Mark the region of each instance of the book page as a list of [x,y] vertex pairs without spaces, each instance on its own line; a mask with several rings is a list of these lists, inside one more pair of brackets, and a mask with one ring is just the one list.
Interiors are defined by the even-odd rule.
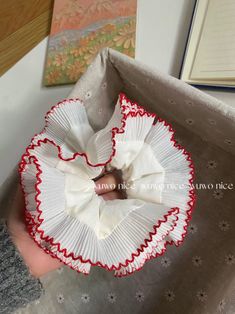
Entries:
[[199,79],[204,80],[208,79],[212,80],[221,79],[234,80],[235,76],[235,0],[208,0],[208,5],[205,13],[203,26],[194,61],[191,72],[190,79],[195,80]]

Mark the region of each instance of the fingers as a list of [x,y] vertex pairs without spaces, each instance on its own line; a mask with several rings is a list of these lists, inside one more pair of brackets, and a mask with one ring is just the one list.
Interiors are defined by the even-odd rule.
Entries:
[[111,173],[113,174],[108,174],[102,177],[95,182],[96,185],[95,190],[98,195],[111,192],[117,188],[119,183],[121,183],[121,181],[120,177],[116,174]]
[[118,199],[122,199],[126,198],[124,196],[121,192],[116,191],[112,191],[101,195],[102,197],[105,201],[110,200]]
[[8,228],[12,235],[16,234],[16,235],[20,234],[24,234],[25,230],[24,215],[24,210],[25,206],[23,194],[22,189],[20,185],[18,185],[14,194],[12,201],[10,210],[9,215],[7,220],[7,224]]
[[19,183],[17,187],[12,202],[11,207],[11,211],[10,215],[12,219],[17,220],[23,221],[23,212],[25,205],[23,193],[20,185]]

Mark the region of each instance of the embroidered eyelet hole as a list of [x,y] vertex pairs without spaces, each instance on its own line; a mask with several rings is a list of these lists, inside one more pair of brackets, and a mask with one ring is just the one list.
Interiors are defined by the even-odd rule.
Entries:
[[177,104],[175,103],[177,102],[172,99],[168,99],[168,102],[173,105]]
[[229,254],[225,256],[225,261],[227,265],[230,265],[235,264],[235,259],[234,255],[230,254]]
[[212,125],[216,125],[216,121],[213,119],[208,119],[209,124]]
[[106,89],[107,87],[107,82],[104,82],[101,87],[102,89]]
[[185,100],[185,103],[190,106],[194,106],[194,102],[191,100]]
[[165,291],[165,296],[166,300],[170,302],[174,301],[175,297],[175,293],[173,291],[169,290]]
[[182,139],[178,138],[175,138],[175,142],[176,140],[177,144],[182,145],[183,143]]
[[111,303],[117,302],[116,301],[117,297],[116,294],[112,293],[109,293],[107,297],[108,301]]
[[226,221],[223,220],[218,223],[218,227],[219,227],[221,231],[228,231],[230,227],[229,223]]
[[226,139],[225,138],[224,143],[228,145],[232,145],[232,141],[230,139]]
[[48,242],[44,241],[43,240],[42,245],[45,249],[50,250],[51,248],[51,246]]
[[213,197],[216,199],[222,199],[224,195],[224,192],[221,190],[214,190],[213,193]]
[[87,99],[91,98],[92,94],[92,92],[91,91],[87,91],[85,95],[85,99]]
[[138,302],[140,302],[144,301],[144,293],[141,291],[137,291],[135,295],[136,298]]
[[198,228],[195,224],[190,224],[188,229],[190,233],[194,234],[195,233],[197,232]]
[[90,296],[88,294],[84,293],[83,295],[82,293],[81,300],[83,303],[88,303],[90,300]]
[[185,120],[187,124],[192,125],[194,122],[194,120],[190,118],[189,118]]
[[64,302],[64,295],[60,293],[60,294],[57,295],[57,300],[59,304],[60,302],[60,304]]
[[212,169],[216,168],[217,166],[217,162],[214,160],[209,160],[207,163],[207,168]]

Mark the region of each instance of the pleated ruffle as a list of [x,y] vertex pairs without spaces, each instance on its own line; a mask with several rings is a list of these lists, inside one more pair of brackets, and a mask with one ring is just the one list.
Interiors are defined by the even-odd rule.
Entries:
[[[28,229],[37,244],[53,257],[57,258],[77,271],[88,274],[91,266],[98,266],[114,271],[116,276],[124,276],[142,268],[146,261],[163,254],[169,244],[179,245],[184,239],[195,201],[195,194],[192,186],[194,173],[193,164],[189,153],[174,141],[174,132],[169,124],[128,99],[124,94],[120,94],[113,115],[105,128],[95,133],[90,126],[82,100],[65,100],[54,107],[46,116],[46,125],[43,131],[34,137],[22,158],[20,166],[21,181],[26,203],[25,215]],[[105,201],[95,193],[93,179],[101,175],[105,168],[121,169],[126,187],[127,199],[121,200]]]

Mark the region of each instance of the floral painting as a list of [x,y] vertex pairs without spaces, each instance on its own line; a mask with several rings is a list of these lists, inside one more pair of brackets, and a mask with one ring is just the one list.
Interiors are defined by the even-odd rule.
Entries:
[[73,83],[77,81],[102,48],[109,47],[126,54],[131,57],[135,56],[136,15],[137,4],[137,0],[55,0],[50,34],[48,48],[44,77],[44,84],[48,86],[53,85]]

